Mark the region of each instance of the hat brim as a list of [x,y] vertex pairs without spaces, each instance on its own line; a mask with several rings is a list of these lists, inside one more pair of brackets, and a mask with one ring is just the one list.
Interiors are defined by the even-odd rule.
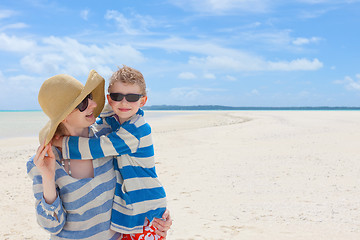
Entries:
[[39,137],[40,144],[44,143],[45,140],[45,145],[49,143],[52,139],[60,123],[79,105],[88,94],[92,93],[93,97],[93,101],[95,101],[97,105],[93,113],[95,117],[98,117],[102,110],[105,103],[105,94],[104,90],[105,82],[104,78],[99,75],[95,70],[91,70],[88,77],[87,81],[83,89],[79,95],[67,108],[60,116],[55,119],[50,120],[40,132]]

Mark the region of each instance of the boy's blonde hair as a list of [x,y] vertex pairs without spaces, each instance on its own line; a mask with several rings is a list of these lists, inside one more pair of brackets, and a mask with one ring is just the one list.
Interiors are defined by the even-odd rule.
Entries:
[[123,67],[118,69],[116,72],[114,72],[110,78],[109,83],[108,92],[113,84],[118,81],[119,81],[126,84],[137,84],[140,88],[140,93],[144,96],[146,96],[146,84],[143,76],[141,72],[133,68],[123,65]]

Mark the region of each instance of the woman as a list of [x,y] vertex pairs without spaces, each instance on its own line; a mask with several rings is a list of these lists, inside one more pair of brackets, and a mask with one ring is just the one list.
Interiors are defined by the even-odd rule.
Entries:
[[[92,69],[84,87],[79,81],[72,77],[64,74],[54,76],[45,81],[40,89],[38,98],[41,107],[50,120],[42,130],[39,135],[41,145],[38,149],[36,155],[27,162],[28,175],[33,179],[33,190],[36,201],[37,222],[46,230],[51,233],[51,239],[121,239],[122,235],[110,230],[110,221],[115,185],[116,181],[112,157],[107,157],[94,160],[62,160],[60,150],[51,146],[50,142],[54,135],[67,135],[89,137],[95,136],[91,126],[101,111],[105,102],[104,89],[104,79]],[[163,217],[166,221],[158,219],[154,220],[154,226],[158,228],[157,233],[165,238],[172,221],[167,210]]]

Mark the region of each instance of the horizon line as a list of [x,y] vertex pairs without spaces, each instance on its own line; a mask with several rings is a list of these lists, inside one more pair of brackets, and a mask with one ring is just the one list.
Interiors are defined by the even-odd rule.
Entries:
[[[205,110],[217,109],[221,110],[222,109],[226,110],[228,109],[232,109],[236,110],[237,109],[241,110],[242,109],[246,110],[255,109],[291,109],[356,109],[360,110],[360,106],[304,106],[271,106],[273,107],[267,106],[236,106],[216,105],[149,105],[151,106],[146,106],[142,107],[142,109],[147,110],[151,110],[155,108],[158,108],[154,110],[166,110],[168,109],[173,110],[177,110],[174,108],[185,108],[189,109],[192,108],[195,110],[200,110],[205,107]],[[41,109],[0,109],[0,112],[29,112],[42,111]]]

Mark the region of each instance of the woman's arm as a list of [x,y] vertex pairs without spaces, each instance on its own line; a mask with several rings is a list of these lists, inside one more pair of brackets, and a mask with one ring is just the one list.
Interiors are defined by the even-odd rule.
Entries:
[[33,181],[33,190],[36,201],[36,212],[39,225],[49,232],[55,234],[61,231],[66,221],[66,213],[63,208],[61,200],[56,189],[55,180],[55,167],[56,162],[55,157],[51,149],[51,145],[46,146],[42,145],[38,149],[36,155],[29,160],[27,164],[27,171],[29,176]]
[[54,152],[53,154],[51,147],[51,143],[45,146],[43,145],[44,144],[40,145],[35,156],[33,160],[38,170],[40,171],[42,179],[43,189],[43,196],[46,202],[46,203],[51,204],[54,202],[57,197],[57,194],[55,184],[55,159]]

